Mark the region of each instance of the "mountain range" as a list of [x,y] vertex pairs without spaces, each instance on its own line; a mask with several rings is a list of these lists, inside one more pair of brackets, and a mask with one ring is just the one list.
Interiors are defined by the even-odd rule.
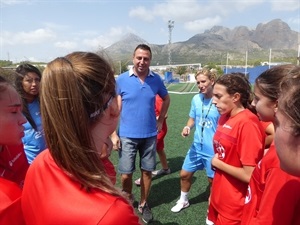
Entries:
[[145,40],[134,34],[128,34],[121,40],[104,49],[114,61],[131,62],[133,51],[137,45],[142,43],[147,44],[151,47],[152,53],[152,65],[168,65],[169,59],[169,48],[171,53],[171,64],[196,63],[207,63],[211,62],[219,64],[225,64],[226,60],[230,60],[233,64],[245,61],[246,53],[249,60],[268,61],[270,53],[272,52],[272,61],[276,61],[276,59],[292,59],[296,60],[298,47],[300,43],[300,33],[292,30],[288,25],[280,19],[275,19],[267,23],[259,23],[254,30],[244,26],[239,26],[231,29],[221,26],[215,26],[205,32],[197,34],[185,41],[162,45],[150,44]]

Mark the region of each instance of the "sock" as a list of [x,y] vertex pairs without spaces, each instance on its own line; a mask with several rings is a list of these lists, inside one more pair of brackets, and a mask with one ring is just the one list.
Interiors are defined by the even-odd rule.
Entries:
[[185,192],[181,191],[180,199],[179,200],[180,202],[184,202],[188,201],[188,196],[189,192]]

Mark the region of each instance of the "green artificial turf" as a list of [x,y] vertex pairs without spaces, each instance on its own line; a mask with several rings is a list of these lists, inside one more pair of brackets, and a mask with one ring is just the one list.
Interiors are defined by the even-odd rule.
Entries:
[[[161,224],[168,225],[200,225],[205,224],[206,213],[207,209],[207,201],[209,193],[208,188],[208,183],[205,171],[198,171],[194,174],[193,181],[189,196],[190,206],[178,213],[174,213],[170,210],[176,203],[180,195],[180,181],[179,174],[184,158],[189,147],[193,140],[193,129],[190,136],[185,138],[181,136],[182,129],[187,123],[191,100],[195,94],[170,94],[171,102],[169,109],[167,122],[168,126],[168,132],[165,138],[165,150],[172,173],[169,175],[153,178],[150,195],[148,201],[149,206],[152,208],[152,212],[154,216],[154,221],[150,224],[157,225]],[[139,201],[140,197],[140,188],[133,184],[133,191],[136,201]],[[117,152],[112,152],[111,159],[117,170],[118,157]],[[136,170],[133,175],[134,180],[140,177],[140,172],[138,164],[139,157],[137,157]],[[120,177],[118,174],[116,186],[121,187],[120,182]],[[161,168],[158,156],[157,157],[157,169]],[[137,216],[140,215],[136,209]],[[137,208],[137,202],[134,207]]]

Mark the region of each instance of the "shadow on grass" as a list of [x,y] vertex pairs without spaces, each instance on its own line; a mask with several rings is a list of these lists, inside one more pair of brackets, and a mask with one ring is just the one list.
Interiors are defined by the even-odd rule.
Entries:
[[[179,198],[180,194],[180,176],[179,172],[181,169],[183,161],[183,157],[178,157],[169,159],[169,165],[171,169],[172,173],[168,175],[154,177],[152,181],[151,191],[150,195],[149,200],[151,207],[156,207],[164,204],[168,204],[174,202]],[[199,177],[195,173],[192,180],[192,184],[191,189],[196,187],[199,191],[199,195],[194,197],[189,200],[190,204],[195,204],[207,201],[209,196],[210,190],[208,183],[202,183],[199,188],[199,184],[193,185]]]
[[[151,202],[151,206],[154,207],[164,204],[167,204],[172,202],[177,199],[180,193],[180,184],[179,177],[177,178],[172,178],[168,175],[164,177],[166,179],[161,181],[156,184],[153,184],[151,188],[151,192],[149,200]],[[169,178],[165,177],[169,176]]]
[[[164,177],[164,180],[152,185],[151,190],[151,195],[149,199],[149,202],[151,202],[151,206],[154,207],[159,206],[163,204],[168,204],[172,202],[175,202],[180,196],[180,182],[179,173],[177,178],[168,178],[169,175]],[[203,202],[207,202],[209,196],[210,190],[209,186],[208,184],[204,192],[199,191],[199,195],[188,200],[191,205]],[[197,179],[196,177],[193,177],[191,190],[193,187],[193,183],[195,183]],[[155,178],[158,179],[160,178]]]
[[181,169],[184,161],[184,157],[180,156],[179,157],[171,158],[168,159],[168,164],[171,169],[172,173],[179,172]]
[[151,223],[151,225],[178,225],[180,224],[175,222],[174,224],[174,222],[166,223],[161,223],[160,221],[156,221],[154,219]]
[[[171,170],[171,175],[173,174],[177,174],[179,177],[179,171],[181,170],[183,162],[184,162],[184,157],[180,156],[178,157],[169,158],[167,159],[168,161],[168,165]],[[158,160],[156,169],[160,169],[161,167],[161,165],[159,161]],[[152,178],[153,181],[157,179],[159,179],[162,177],[160,176],[156,176]]]
[[210,192],[210,187],[208,184],[205,191],[201,193],[197,196],[193,198],[189,199],[189,203],[192,204],[196,204],[200,202],[203,202],[208,201],[209,196]]

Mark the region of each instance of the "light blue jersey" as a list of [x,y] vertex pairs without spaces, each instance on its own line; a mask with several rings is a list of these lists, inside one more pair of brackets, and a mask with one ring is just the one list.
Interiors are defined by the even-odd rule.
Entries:
[[34,121],[37,126],[37,130],[34,129],[28,121],[23,125],[25,129],[24,130],[25,135],[22,139],[23,145],[24,143],[24,148],[28,162],[31,164],[32,162],[39,153],[45,149],[46,149],[46,145],[44,137],[44,134],[42,126],[40,110],[40,106],[38,101],[36,98],[33,102],[28,104],[28,109]]
[[194,136],[194,144],[201,144],[203,149],[202,150],[213,154],[214,150],[213,149],[213,137],[217,127],[217,123],[220,115],[217,109],[213,103],[212,105],[212,99],[206,99],[203,94],[199,93],[193,97],[191,104],[191,108],[188,116],[194,119],[194,125],[195,129]]
[[217,126],[218,120],[220,116],[218,111],[214,104],[212,104],[212,99],[205,99],[203,94],[200,93],[194,96],[191,103],[191,107],[189,117],[194,119],[194,125],[195,129],[194,136],[194,140],[189,149],[186,156],[183,164],[182,169],[189,172],[194,172],[205,169],[208,177],[213,178],[214,176],[214,172],[211,166],[211,160],[214,155],[213,142],[213,137],[215,133]]

